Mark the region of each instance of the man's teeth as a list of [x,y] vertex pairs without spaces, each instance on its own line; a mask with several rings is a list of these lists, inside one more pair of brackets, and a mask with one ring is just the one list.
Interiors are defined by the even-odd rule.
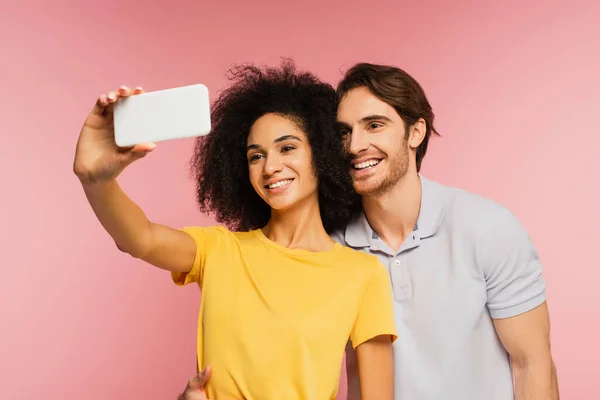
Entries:
[[268,185],[268,188],[271,189],[278,188],[286,185],[292,182],[292,179],[290,179],[286,180],[280,181],[270,185]]
[[379,163],[379,160],[370,160],[357,164],[355,164],[353,165],[355,169],[363,169],[375,166],[376,165]]

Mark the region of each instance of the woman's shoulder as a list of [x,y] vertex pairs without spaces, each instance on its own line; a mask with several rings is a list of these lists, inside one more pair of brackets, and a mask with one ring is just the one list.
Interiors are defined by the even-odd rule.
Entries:
[[191,234],[216,235],[231,235],[234,233],[224,226],[220,225],[210,225],[206,226],[198,225],[190,225],[180,229],[187,232]]
[[207,240],[214,239],[212,240],[229,241],[235,241],[248,235],[248,232],[239,232],[233,231],[222,225],[200,226],[202,225],[191,225],[180,229],[195,238],[201,238]]
[[208,247],[212,250],[220,249],[225,250],[230,250],[234,248],[240,248],[240,244],[247,243],[250,241],[257,241],[256,237],[251,232],[245,231],[234,231],[222,225],[203,226],[197,225],[193,225],[182,228],[181,230],[187,233],[201,246]]
[[367,270],[371,270],[382,267],[382,265],[378,258],[374,255],[370,254],[344,246],[340,245],[338,256],[342,259],[342,261],[353,267]]

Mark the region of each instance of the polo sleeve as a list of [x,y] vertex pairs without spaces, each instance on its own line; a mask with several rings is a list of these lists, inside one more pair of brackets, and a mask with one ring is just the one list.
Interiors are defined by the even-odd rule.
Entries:
[[191,236],[196,245],[196,252],[193,267],[188,273],[172,272],[171,276],[175,284],[179,286],[183,286],[192,283],[197,283],[201,288],[206,267],[206,260],[211,252],[218,251],[226,237],[223,233],[223,228],[215,226],[211,227],[203,227],[193,226],[180,229]]
[[350,339],[354,348],[367,341],[381,335],[391,335],[394,342],[397,337],[394,315],[392,289],[390,278],[387,269],[376,259],[377,264],[374,269],[373,273],[366,287],[362,300],[359,305],[359,309],[355,323],[351,332]]
[[530,311],[543,303],[546,299],[546,285],[542,273],[542,266],[537,252],[527,232],[514,215],[505,208],[500,208],[493,223],[484,234],[478,250],[478,260],[485,276],[487,295],[487,306],[492,317],[496,319],[512,317]]

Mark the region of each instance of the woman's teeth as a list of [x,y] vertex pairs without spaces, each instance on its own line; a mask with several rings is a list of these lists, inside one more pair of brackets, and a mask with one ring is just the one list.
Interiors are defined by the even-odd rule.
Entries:
[[289,180],[283,180],[267,186],[269,189],[273,189],[277,188],[282,187],[292,182],[292,179],[287,179]]

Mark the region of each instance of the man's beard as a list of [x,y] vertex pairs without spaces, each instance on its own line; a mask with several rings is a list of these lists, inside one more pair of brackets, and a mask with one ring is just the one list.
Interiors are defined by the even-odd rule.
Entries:
[[354,182],[354,188],[356,192],[362,196],[373,197],[381,197],[387,193],[407,174],[409,165],[409,159],[408,144],[405,140],[402,147],[393,157],[385,158],[385,171],[367,179]]

